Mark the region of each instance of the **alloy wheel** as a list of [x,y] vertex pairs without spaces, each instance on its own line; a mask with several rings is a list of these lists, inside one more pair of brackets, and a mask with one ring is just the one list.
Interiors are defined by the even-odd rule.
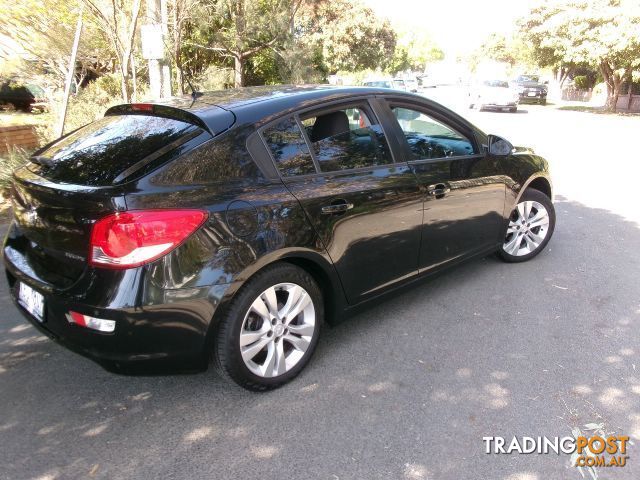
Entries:
[[244,363],[251,372],[260,377],[270,378],[282,375],[297,365],[304,356],[311,343],[316,327],[316,314],[312,298],[304,288],[294,283],[281,283],[265,289],[253,302],[245,315],[240,332],[240,349]]
[[549,214],[545,207],[538,202],[527,200],[519,203],[514,210],[510,218],[503,246],[503,250],[508,254],[514,256],[522,256],[527,255],[537,250],[544,241],[549,231]]

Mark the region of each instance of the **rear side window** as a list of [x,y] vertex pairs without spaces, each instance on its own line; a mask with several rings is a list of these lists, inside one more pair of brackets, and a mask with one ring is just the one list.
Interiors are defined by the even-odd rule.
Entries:
[[355,106],[324,113],[320,115],[304,118],[303,123],[307,130],[313,152],[322,172],[332,172],[351,169],[389,164],[394,163],[383,131],[367,107]]
[[297,123],[292,116],[281,121],[275,125],[264,130],[263,135],[265,141],[272,154],[278,169],[283,176],[289,176],[302,175],[316,173],[312,158],[301,131]]
[[42,151],[34,160],[38,164],[31,168],[38,174],[55,182],[95,186],[109,186],[124,172],[151,155],[169,150],[202,133],[202,129],[189,123],[162,117],[142,115],[122,115],[120,116],[107,116],[81,128]]

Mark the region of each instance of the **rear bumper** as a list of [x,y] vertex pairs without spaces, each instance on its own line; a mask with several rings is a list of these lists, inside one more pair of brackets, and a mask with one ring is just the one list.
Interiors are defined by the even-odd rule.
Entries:
[[[84,301],[78,291],[48,291],[39,284],[23,274],[5,258],[6,273],[13,302],[26,319],[45,335],[71,350],[95,361],[108,370],[123,373],[151,373],[171,371],[196,371],[206,369],[208,361],[208,335],[212,330],[214,313],[230,284],[155,292],[156,302],[135,306],[127,305],[129,298],[123,298],[121,305],[113,295],[107,308],[94,306]],[[26,283],[45,297],[45,310],[44,321],[40,321],[24,309],[17,301],[18,282]],[[114,333],[103,333],[68,322],[66,315],[70,310],[103,319],[116,320],[116,327]],[[124,286],[134,293],[150,286],[134,282]],[[145,282],[145,274],[134,275],[141,282]]]

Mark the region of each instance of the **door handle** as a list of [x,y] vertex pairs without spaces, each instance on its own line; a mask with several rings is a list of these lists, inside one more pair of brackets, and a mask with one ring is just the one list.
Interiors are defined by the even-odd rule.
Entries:
[[324,214],[333,214],[346,212],[355,206],[351,203],[347,202],[343,200],[339,200],[327,206],[323,206],[320,211]]
[[450,188],[446,184],[442,183],[427,186],[427,194],[433,196],[438,199],[443,198],[446,194],[450,192]]

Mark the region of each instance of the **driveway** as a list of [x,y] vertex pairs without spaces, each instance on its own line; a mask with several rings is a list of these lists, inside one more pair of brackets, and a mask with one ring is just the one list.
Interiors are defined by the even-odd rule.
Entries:
[[[5,282],[0,283],[0,479],[142,478],[209,479],[467,479],[532,480],[593,478],[589,472],[572,467],[568,455],[485,455],[483,436],[568,436],[575,427],[588,434],[592,424],[601,424],[603,430],[640,440],[640,219],[637,189],[639,159],[636,146],[640,118],[560,111],[551,107],[523,106],[523,113],[463,112],[483,129],[533,147],[551,160],[556,188],[557,230],[547,249],[531,263],[508,265],[490,257],[466,265],[396,297],[336,327],[325,330],[314,358],[298,379],[284,388],[265,394],[250,393],[220,379],[214,372],[180,376],[130,377],[114,375],[42,337],[24,321],[10,303]],[[631,445],[627,467],[597,470],[598,479],[640,479],[640,453]]]

